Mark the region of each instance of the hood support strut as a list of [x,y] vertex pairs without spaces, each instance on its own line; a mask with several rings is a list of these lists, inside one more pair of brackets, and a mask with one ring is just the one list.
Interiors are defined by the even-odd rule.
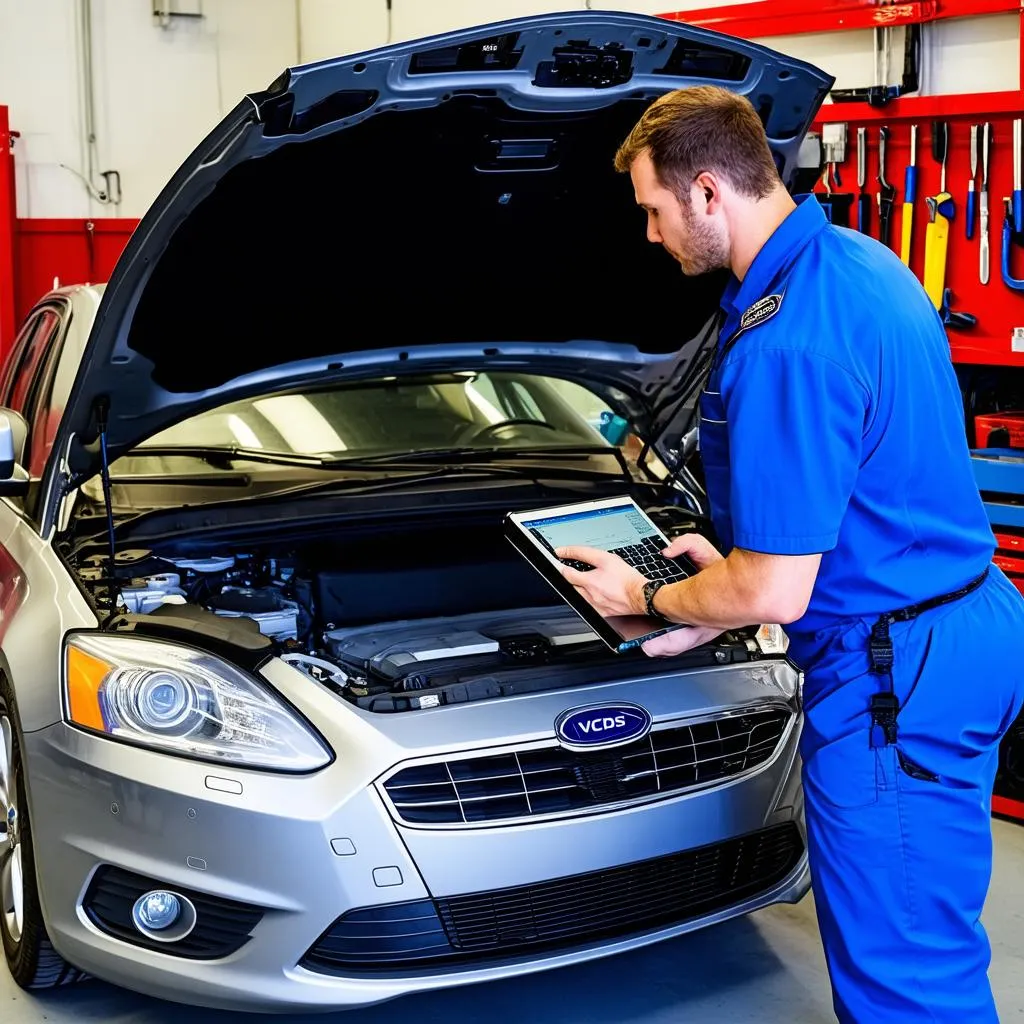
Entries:
[[94,406],[98,430],[101,459],[101,477],[104,500],[108,545],[109,573],[108,594],[109,611],[112,617],[116,612],[118,599],[115,568],[116,564],[116,545],[107,441],[107,431],[109,420],[109,398],[104,395],[98,398]]

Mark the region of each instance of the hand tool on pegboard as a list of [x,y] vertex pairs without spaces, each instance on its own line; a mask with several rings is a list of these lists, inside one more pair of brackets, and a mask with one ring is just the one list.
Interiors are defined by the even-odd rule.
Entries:
[[925,198],[929,211],[929,221],[926,232],[924,285],[927,292],[946,326],[961,330],[972,328],[977,324],[977,318],[971,314],[952,310],[953,292],[945,285],[950,227],[955,214],[955,204],[952,196],[946,189],[946,166],[949,150],[950,132],[948,122],[939,121],[932,124],[932,155],[941,167],[940,187],[938,195]]
[[854,194],[833,192],[831,183],[833,179],[838,187],[843,187],[838,167],[845,162],[848,126],[844,123],[835,123],[823,126],[822,137],[824,168],[822,180],[825,190],[825,196],[819,195],[819,201],[831,223],[846,227],[850,224],[850,210],[855,198]]
[[1003,282],[1006,286],[1015,291],[1024,291],[1024,279],[1016,279],[1012,273],[1012,247],[1016,244],[1024,247],[1024,242],[1019,234],[1015,232],[1014,213],[1012,199],[1004,196],[1004,218],[1002,232],[1002,242],[1001,265]]
[[903,208],[901,256],[902,262],[909,267],[910,261],[913,221],[913,205],[916,197],[917,177],[916,154],[918,125],[911,125],[910,146],[910,160],[905,173],[905,195]]
[[868,144],[866,127],[859,127],[857,133],[858,184],[859,192],[857,198],[857,230],[863,233],[870,233],[870,223],[871,201],[870,195],[865,191],[867,180],[867,152]]
[[891,230],[891,216],[897,190],[885,178],[886,147],[890,132],[889,127],[880,127],[879,132],[879,169],[877,178],[879,185],[877,196],[879,211],[879,238],[886,246],[890,245]]
[[940,190],[936,196],[925,197],[929,212],[929,221],[926,231],[924,286],[936,309],[941,310],[944,302],[945,278],[950,224],[955,212],[953,198],[946,190],[946,165],[949,135],[947,122],[932,122],[932,156],[941,166]]
[[990,253],[989,232],[990,228],[989,205],[989,161],[992,136],[992,127],[990,122],[986,122],[981,128],[981,146],[982,172],[981,187],[979,199],[980,217],[980,232],[979,279],[982,284],[988,284],[990,275]]
[[965,211],[966,227],[966,238],[969,240],[973,239],[975,223],[976,201],[977,194],[976,189],[977,167],[978,169],[979,126],[975,124],[970,126],[970,156],[971,176],[969,182]]
[[1013,123],[1013,185],[1012,208],[1015,231],[1020,232],[1024,231],[1024,186],[1022,186],[1022,136],[1022,119],[1017,118]]

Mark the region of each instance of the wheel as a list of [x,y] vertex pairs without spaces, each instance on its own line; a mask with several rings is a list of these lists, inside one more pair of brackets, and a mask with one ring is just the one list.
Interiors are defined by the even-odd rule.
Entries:
[[81,980],[85,975],[66,963],[53,948],[48,938],[41,911],[36,880],[32,840],[24,783],[20,741],[13,693],[6,678],[0,675],[0,934],[7,964],[14,979],[21,988],[33,989],[51,988]]
[[487,438],[496,437],[501,433],[509,428],[526,427],[537,427],[556,432],[558,428],[551,424],[544,421],[530,418],[515,418],[500,422],[488,424],[481,427],[473,427],[460,438],[461,443],[471,444]]

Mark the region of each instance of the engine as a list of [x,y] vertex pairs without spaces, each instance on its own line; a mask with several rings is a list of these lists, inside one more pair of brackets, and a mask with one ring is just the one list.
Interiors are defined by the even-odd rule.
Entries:
[[[187,548],[185,538],[175,537],[164,550],[126,549],[116,552],[112,602],[109,556],[96,546],[71,560],[101,615],[114,605],[119,613],[110,620],[115,628],[137,628],[139,618],[149,620],[143,628],[168,632],[179,622],[183,641],[189,643],[198,627],[259,640],[256,629],[272,642],[273,653],[314,681],[364,709],[380,713],[417,710],[528,693],[540,689],[613,680],[651,667],[642,652],[614,654],[509,544],[492,516],[475,520],[436,518],[411,529],[390,528],[385,534],[376,522],[322,535],[271,537],[244,547]],[[666,662],[665,671],[675,671],[687,664],[717,666],[767,655],[751,631],[739,631]],[[213,618],[238,620],[230,631]],[[664,522],[666,533],[679,532],[678,523]]]
[[[130,614],[149,614],[162,605],[194,605],[225,618],[247,618],[253,620],[264,635],[281,642],[297,642],[311,626],[310,616],[304,612],[302,599],[296,597],[302,588],[295,576],[294,567],[271,559],[260,559],[246,555],[188,559],[158,557],[145,550],[118,551],[115,562],[120,607]],[[85,560],[78,574],[84,582],[97,585],[106,579],[108,562],[104,555],[92,555]]]

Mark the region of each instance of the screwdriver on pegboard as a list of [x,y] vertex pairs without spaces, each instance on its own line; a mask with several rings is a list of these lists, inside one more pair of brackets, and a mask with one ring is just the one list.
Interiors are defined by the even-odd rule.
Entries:
[[917,181],[917,173],[916,158],[918,125],[911,125],[910,146],[910,161],[905,172],[905,199],[903,207],[901,261],[908,266],[910,262],[913,222],[913,205],[916,197]]
[[974,235],[976,200],[976,182],[978,162],[978,124],[970,126],[970,156],[971,176],[969,182],[965,212],[966,216],[966,239],[972,240]]

